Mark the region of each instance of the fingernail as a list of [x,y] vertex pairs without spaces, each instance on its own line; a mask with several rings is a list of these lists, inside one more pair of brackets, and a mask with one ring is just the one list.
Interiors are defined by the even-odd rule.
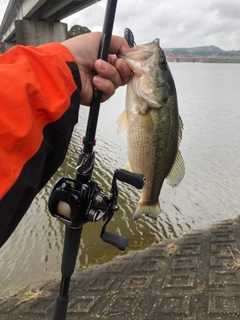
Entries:
[[106,62],[105,62],[101,60],[99,60],[98,63],[99,70],[100,69],[104,71],[107,70],[108,67],[107,66]]
[[94,83],[100,84],[102,81],[101,77],[99,76],[94,76],[93,79]]

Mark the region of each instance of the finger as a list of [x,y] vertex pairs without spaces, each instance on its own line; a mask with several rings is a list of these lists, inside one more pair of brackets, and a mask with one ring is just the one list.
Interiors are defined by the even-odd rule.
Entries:
[[130,80],[132,71],[131,70],[127,64],[123,59],[117,59],[115,66],[119,73],[122,80],[122,85],[124,85]]
[[118,88],[121,84],[122,86],[122,79],[118,71],[114,66],[109,63],[99,59],[95,63],[95,68],[98,74],[99,75],[104,78],[110,80],[113,84],[115,88]]
[[130,52],[131,50],[127,42],[123,37],[115,36],[113,35],[111,39],[110,50],[109,48],[109,53],[112,54],[120,52]]
[[109,80],[101,77],[100,76],[97,76],[93,77],[93,83],[96,88],[101,91],[102,91],[102,97],[101,102],[103,102],[109,99],[115,92],[115,87],[113,83]]
[[132,71],[124,59],[119,58],[118,59],[116,55],[112,54],[110,54],[108,60],[108,62],[115,66],[119,73],[121,78],[122,78],[122,85],[125,85],[130,79],[132,72]]

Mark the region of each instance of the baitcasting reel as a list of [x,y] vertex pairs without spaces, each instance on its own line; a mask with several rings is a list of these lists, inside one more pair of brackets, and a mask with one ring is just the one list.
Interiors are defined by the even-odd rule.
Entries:
[[119,210],[117,203],[118,192],[117,185],[117,180],[127,183],[139,189],[143,188],[145,181],[145,177],[141,174],[135,174],[123,169],[117,169],[114,173],[112,182],[112,186],[110,196],[106,196],[96,182],[90,181],[86,183],[82,183],[74,179],[63,177],[58,180],[53,187],[49,199],[48,206],[51,214],[69,227],[74,229],[81,228],[86,222],[96,222],[102,219],[106,221],[104,225],[100,236],[102,240],[117,247],[119,250],[125,250],[128,244],[128,237],[121,236],[105,230],[107,225],[113,216],[114,212]]

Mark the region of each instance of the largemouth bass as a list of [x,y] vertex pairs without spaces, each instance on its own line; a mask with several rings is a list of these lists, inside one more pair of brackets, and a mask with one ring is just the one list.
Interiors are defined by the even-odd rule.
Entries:
[[142,214],[156,220],[158,215],[161,211],[158,198],[165,178],[171,186],[177,186],[183,178],[185,170],[184,163],[179,147],[182,137],[183,124],[178,111],[177,95],[175,85],[164,52],[161,48],[159,42],[159,38],[153,41],[143,45],[135,46],[132,52],[124,53],[119,53],[118,56],[124,59],[134,73],[127,85],[126,104],[126,108],[119,117],[117,122],[118,126],[118,133],[127,128],[127,144],[128,162],[126,169],[135,173],[139,173],[145,175],[146,181],[141,193],[141,198],[133,218],[136,221]]

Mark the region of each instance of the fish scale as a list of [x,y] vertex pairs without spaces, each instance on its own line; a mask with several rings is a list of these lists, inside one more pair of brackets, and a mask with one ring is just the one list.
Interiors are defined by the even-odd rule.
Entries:
[[134,47],[134,51],[126,53],[120,53],[118,56],[124,59],[129,66],[133,70],[133,75],[127,86],[126,101],[126,109],[120,116],[117,122],[119,126],[118,133],[127,128],[127,135],[128,163],[126,167],[130,171],[143,174],[146,178],[146,182],[141,192],[141,198],[133,218],[137,220],[142,214],[156,220],[160,212],[159,197],[164,180],[167,179],[170,185],[175,186],[179,184],[183,177],[185,171],[184,162],[179,149],[179,145],[181,140],[183,126],[178,111],[177,95],[175,85],[168,65],[164,53],[159,44],[159,39],[146,44]]

